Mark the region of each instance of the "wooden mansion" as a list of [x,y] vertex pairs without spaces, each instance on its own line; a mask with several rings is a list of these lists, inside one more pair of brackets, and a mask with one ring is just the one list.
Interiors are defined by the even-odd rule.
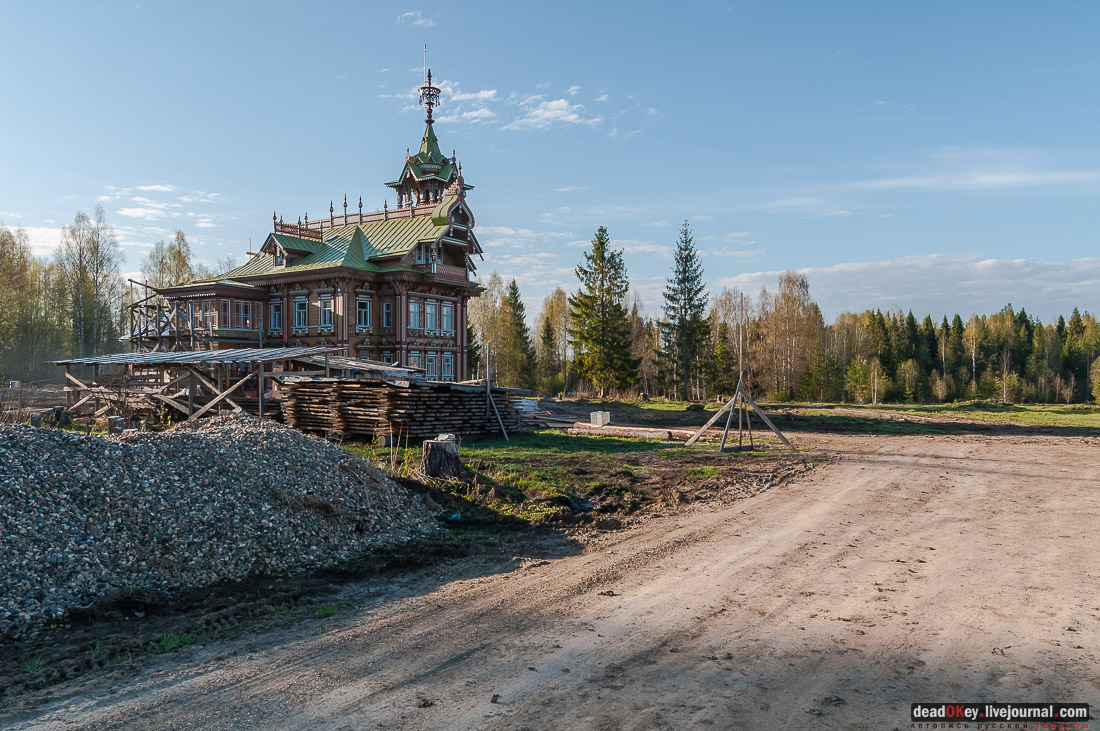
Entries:
[[364,213],[360,197],[357,212],[349,213],[346,194],[339,214],[330,201],[329,217],[311,221],[308,215],[291,224],[273,214],[273,230],[247,263],[215,278],[157,290],[177,318],[172,349],[211,349],[305,346],[346,347],[348,356],[422,368],[431,380],[461,380],[467,377],[467,302],[482,291],[474,279],[474,257],[483,254],[474,233],[475,220],[465,198],[469,190],[456,157],[442,155],[433,126],[432,112],[441,91],[432,85],[430,70],[419,94],[426,109],[426,126],[418,153],[406,155],[399,177],[385,184],[396,192],[396,207]]

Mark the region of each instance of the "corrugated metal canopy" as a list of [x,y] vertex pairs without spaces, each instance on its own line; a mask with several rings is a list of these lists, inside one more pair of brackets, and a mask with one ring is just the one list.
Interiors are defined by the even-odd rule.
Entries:
[[50,361],[57,365],[175,365],[218,363],[253,363],[295,359],[305,356],[313,356],[344,351],[347,348],[321,347],[287,347],[283,348],[255,348],[167,352],[163,351],[119,353],[92,357]]

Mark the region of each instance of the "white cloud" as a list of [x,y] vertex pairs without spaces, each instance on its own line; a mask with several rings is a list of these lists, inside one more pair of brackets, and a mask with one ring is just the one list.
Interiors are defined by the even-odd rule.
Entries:
[[480,242],[487,249],[505,249],[510,253],[502,254],[494,251],[492,258],[494,267],[502,255],[508,255],[512,252],[522,252],[523,257],[549,256],[558,257],[556,250],[562,240],[572,237],[573,233],[553,230],[535,230],[523,227],[499,226],[479,226],[477,230]]
[[555,189],[555,192],[561,193],[565,193],[577,191],[584,191],[589,188],[582,186],[564,186]]
[[610,97],[607,93],[604,93],[594,99],[593,101],[598,102],[604,102],[609,101]]
[[208,219],[203,219],[196,222],[195,225],[198,228],[215,228],[216,224],[212,221]]
[[32,254],[36,256],[46,256],[52,254],[56,249],[60,241],[63,229],[60,227],[22,227],[28,238]]
[[[700,255],[704,257],[717,257],[743,259],[750,259],[757,258],[767,252],[763,247],[758,249],[731,249],[709,250],[701,250]],[[748,244],[754,244],[757,242],[748,242]]]
[[727,232],[724,236],[724,241],[728,243],[734,242],[740,239],[743,239],[752,235],[752,232],[742,232],[736,231],[734,232]]
[[572,85],[567,89],[567,93],[571,96],[575,96],[578,94],[582,87],[576,85]]
[[852,211],[842,209],[825,212],[817,215],[819,216],[830,217],[845,217],[853,215]]
[[215,203],[221,201],[224,197],[220,194],[215,192],[195,191],[194,194],[179,196],[178,199],[184,203]]
[[140,218],[146,220],[154,220],[164,216],[164,212],[162,209],[149,207],[137,207],[133,208],[122,208],[117,211],[119,215],[127,217]]
[[176,190],[176,186],[169,184],[153,184],[155,185],[137,186],[137,190],[148,192],[171,192]]
[[660,114],[659,110],[653,107],[646,107],[646,116],[656,116]]
[[629,254],[656,254],[664,258],[671,258],[673,251],[671,246],[656,244],[650,242],[634,239],[614,239],[611,241],[613,248],[620,249]]
[[574,105],[563,99],[533,102],[535,98],[531,98],[525,109],[524,115],[503,126],[502,129],[516,130],[529,129],[545,129],[555,124],[578,124],[594,127],[599,125],[604,119],[602,115],[590,117],[584,115],[584,105]]
[[455,90],[448,98],[451,101],[457,102],[460,101],[476,101],[485,102],[497,100],[497,90],[480,90],[476,92],[469,93],[457,91],[457,86]]
[[875,106],[884,106],[889,104],[889,101],[881,100],[877,100],[872,104]]
[[437,117],[436,120],[441,123],[467,122],[472,123],[477,123],[489,121],[496,118],[497,113],[485,107],[481,107],[475,109],[453,114]]
[[432,27],[436,25],[436,20],[423,17],[422,11],[418,9],[403,13],[396,18],[397,24],[410,24],[419,27]]
[[[921,316],[928,312],[935,320],[958,313],[965,319],[971,314],[995,312],[1009,302],[1045,320],[1079,307],[1083,310],[1100,311],[1100,258],[1084,258],[1061,262],[990,259],[979,253],[915,255],[870,262],[847,262],[828,266],[799,269],[809,280],[812,295],[821,306],[827,320],[846,310],[903,308]],[[774,290],[778,270],[743,274],[717,279],[712,287],[730,286],[750,293],[764,286]]]
[[1100,182],[1100,170],[1065,170],[1061,171],[969,172],[934,175],[901,177],[861,181],[840,186],[855,189],[883,190],[892,189],[956,190],[971,189],[994,189],[1081,184]]
[[671,225],[670,221],[666,220],[660,220],[656,221],[644,223],[642,225],[647,227],[651,227],[662,228],[667,227]]

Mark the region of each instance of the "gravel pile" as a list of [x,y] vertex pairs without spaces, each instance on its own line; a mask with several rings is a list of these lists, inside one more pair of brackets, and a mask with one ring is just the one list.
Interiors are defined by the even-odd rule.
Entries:
[[193,588],[242,577],[333,566],[369,548],[405,541],[435,528],[435,504],[395,484],[370,464],[329,443],[279,424],[246,416],[223,416],[179,425],[167,431],[106,438],[24,426],[0,425],[0,639],[33,638],[44,624],[62,621],[69,609],[87,606],[126,588],[157,590]]

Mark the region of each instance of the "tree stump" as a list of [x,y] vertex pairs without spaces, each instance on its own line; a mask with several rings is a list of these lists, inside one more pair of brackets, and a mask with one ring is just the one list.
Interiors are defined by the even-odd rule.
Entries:
[[421,469],[423,473],[431,477],[462,479],[468,474],[459,457],[457,443],[453,434],[441,434],[435,439],[423,441],[422,464]]

